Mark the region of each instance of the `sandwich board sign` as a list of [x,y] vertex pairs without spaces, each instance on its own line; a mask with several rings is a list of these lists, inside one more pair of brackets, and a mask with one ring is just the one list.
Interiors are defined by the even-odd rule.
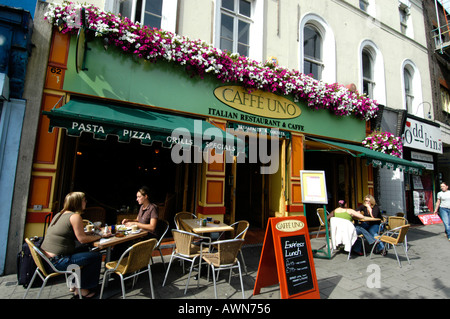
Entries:
[[289,216],[287,217],[275,217],[269,218],[259,265],[253,293],[255,295],[260,293],[261,288],[278,284],[280,285],[281,299],[319,299],[320,297],[311,247],[308,229],[305,216]]

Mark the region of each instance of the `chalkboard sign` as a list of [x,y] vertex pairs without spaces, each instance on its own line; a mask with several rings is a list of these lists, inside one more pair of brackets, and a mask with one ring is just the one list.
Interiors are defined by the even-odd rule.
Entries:
[[285,271],[288,291],[289,295],[294,295],[301,292],[313,289],[314,288],[312,278],[307,249],[306,239],[304,235],[297,235],[299,236],[281,237],[281,246],[283,254]]
[[308,230],[305,216],[296,216],[292,217],[269,218],[259,265],[253,295],[259,294],[262,287],[280,284],[280,294],[282,299],[293,298],[320,298]]

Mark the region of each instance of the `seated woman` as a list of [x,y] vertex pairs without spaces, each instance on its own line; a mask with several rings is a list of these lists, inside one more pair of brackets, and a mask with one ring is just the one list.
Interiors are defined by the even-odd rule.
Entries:
[[[357,233],[364,233],[365,238],[368,240],[369,244],[375,243],[375,236],[378,236],[380,228],[381,218],[381,212],[379,207],[376,202],[374,197],[369,194],[364,197],[364,203],[355,209],[365,216],[375,218],[380,218],[380,221],[359,222],[356,226]],[[387,253],[384,249],[384,244],[380,241],[375,252],[376,253],[383,254],[384,257]],[[367,236],[364,231],[369,233],[371,235]]]
[[[336,217],[345,219],[351,222],[353,222],[354,217],[355,218],[363,218],[364,216],[359,212],[349,208],[347,208],[347,203],[343,200],[339,200],[338,205],[339,203],[339,207],[337,208],[329,214],[327,218],[328,220],[332,217]],[[357,254],[359,255],[363,255],[362,250],[361,241],[357,240],[352,247],[352,251]],[[364,230],[364,235],[371,235],[366,231]],[[361,232],[360,232],[356,229],[357,235],[361,234]]]
[[85,233],[81,214],[86,206],[85,194],[81,192],[72,192],[65,197],[63,210],[56,214],[49,226],[47,233],[41,247],[44,253],[58,270],[66,270],[69,265],[75,264],[81,267],[80,282],[80,292],[77,288],[74,293],[75,297],[79,294],[88,299],[94,297],[95,293],[94,289],[98,286],[102,258],[100,253],[96,252],[75,252],[76,239],[82,244],[91,243],[98,240],[103,236],[92,233]]
[[149,197],[149,190],[147,186],[142,186],[138,191],[136,195],[136,199],[139,205],[141,205],[139,212],[136,219],[126,219],[122,220],[122,224],[129,227],[136,224],[139,228],[149,232],[149,238],[157,238],[156,230],[158,219],[158,206],[150,202]]

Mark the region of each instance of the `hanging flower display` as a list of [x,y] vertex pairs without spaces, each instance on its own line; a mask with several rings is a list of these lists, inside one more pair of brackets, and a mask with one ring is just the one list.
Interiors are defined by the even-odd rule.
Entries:
[[139,58],[154,62],[162,60],[183,65],[192,76],[201,76],[212,75],[223,82],[240,84],[250,91],[257,89],[283,95],[292,95],[296,100],[304,99],[311,109],[327,109],[338,116],[346,116],[353,115],[363,120],[369,120],[377,116],[378,106],[376,101],[351,91],[339,84],[328,84],[296,71],[284,68],[269,62],[261,63],[235,53],[220,50],[200,40],[191,40],[185,37],[166,31],[147,27],[137,23],[133,23],[130,19],[104,12],[92,5],[84,4],[76,4],[66,1],[61,4],[49,3],[45,18],[49,22],[59,27],[60,32],[64,33],[75,34],[81,26],[80,9],[85,7],[85,15],[87,31],[93,33],[95,37],[100,37],[108,40],[109,45],[114,45],[125,52],[134,55]]
[[401,137],[397,137],[393,134],[388,132],[384,132],[374,131],[362,141],[362,145],[372,150],[380,152],[401,158],[402,158],[403,146]]

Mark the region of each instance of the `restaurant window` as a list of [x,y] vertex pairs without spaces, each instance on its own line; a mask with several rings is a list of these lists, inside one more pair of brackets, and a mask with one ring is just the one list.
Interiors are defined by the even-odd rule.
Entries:
[[225,50],[231,52],[236,52],[244,56],[249,56],[250,46],[250,33],[252,21],[251,19],[252,5],[250,1],[240,0],[221,0],[220,15],[220,41],[219,46],[221,50]]
[[322,58],[322,37],[320,33],[314,26],[310,25],[306,25],[304,28],[304,38],[303,42],[304,54],[304,73],[312,75],[316,80],[321,80],[322,76],[323,63]]
[[404,68],[404,90],[406,107],[407,111],[412,114],[413,110],[412,109],[412,104],[414,99],[412,83],[412,76],[410,71],[406,68]]
[[362,56],[363,81],[363,93],[367,95],[369,98],[373,98],[374,87],[375,85],[373,73],[373,59],[369,52],[367,51],[363,51]]
[[176,18],[177,4],[177,0],[125,0],[120,2],[118,10],[121,15],[129,18],[136,23],[138,22],[151,28],[163,29],[168,31],[175,32]]

